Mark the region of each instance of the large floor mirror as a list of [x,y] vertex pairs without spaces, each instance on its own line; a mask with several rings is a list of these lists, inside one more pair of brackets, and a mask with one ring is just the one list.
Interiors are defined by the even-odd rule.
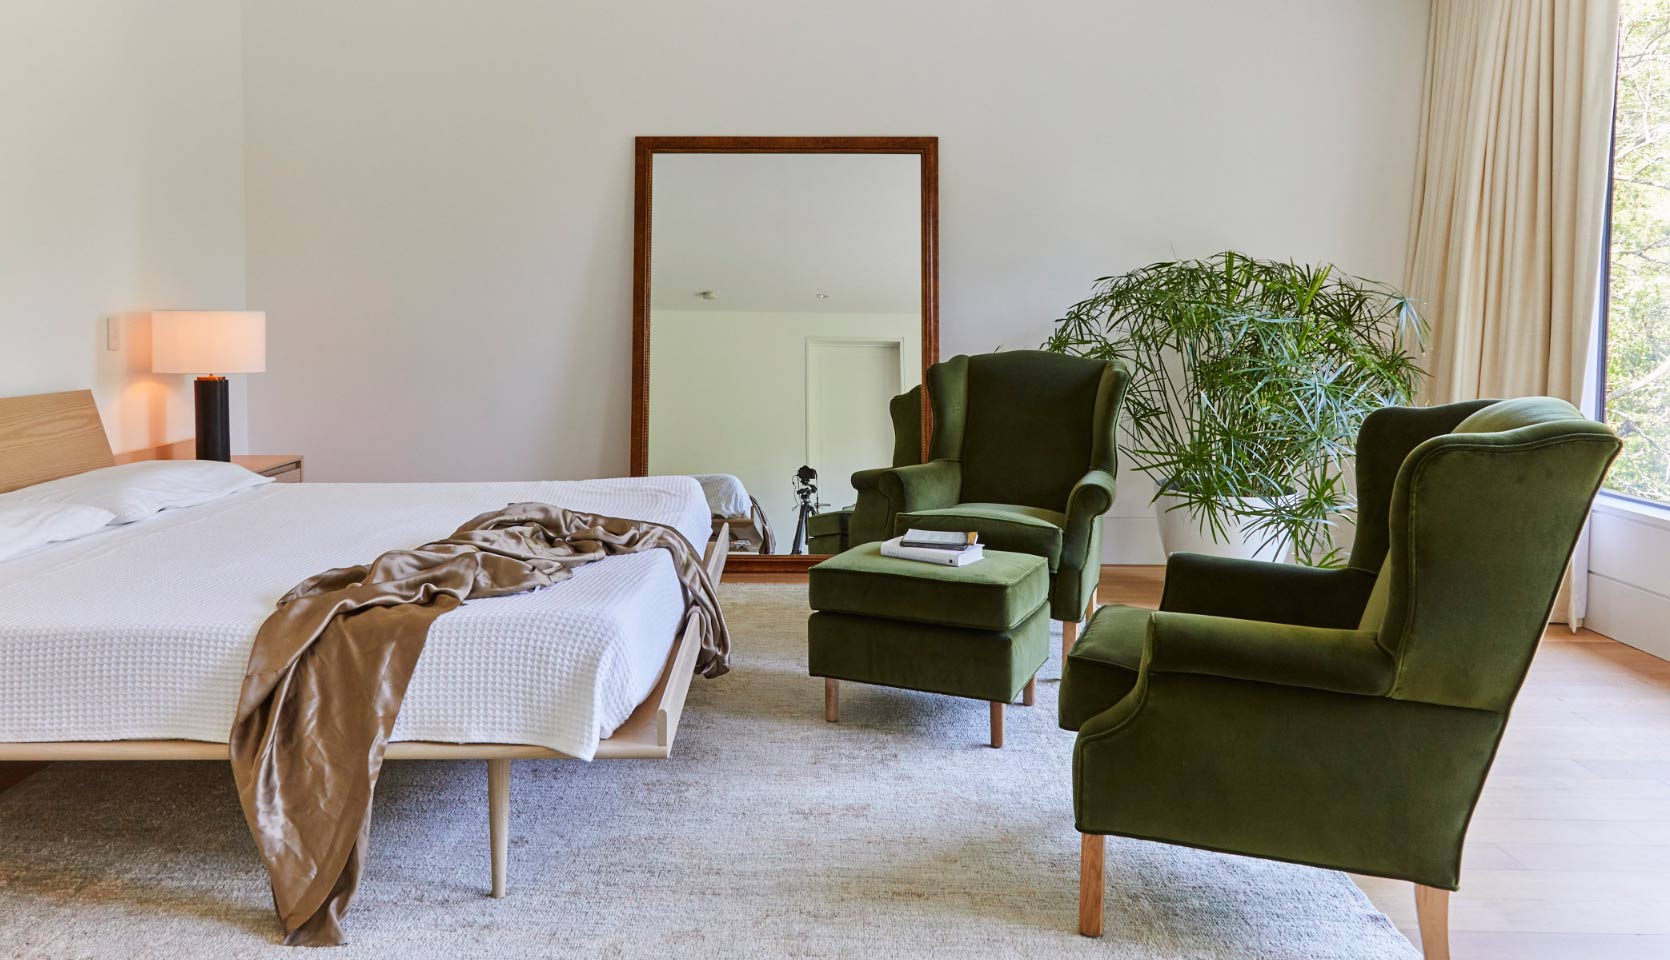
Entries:
[[[632,470],[635,475],[690,474],[705,487],[716,525],[730,525],[732,561],[742,567],[791,570],[808,566],[829,550],[859,496],[850,478],[857,471],[894,465],[897,421],[915,421],[908,443],[919,444],[925,407],[901,418],[902,396],[920,384],[926,367],[937,360],[937,139],[885,137],[640,137],[636,144]],[[921,407],[920,390],[908,400]]]

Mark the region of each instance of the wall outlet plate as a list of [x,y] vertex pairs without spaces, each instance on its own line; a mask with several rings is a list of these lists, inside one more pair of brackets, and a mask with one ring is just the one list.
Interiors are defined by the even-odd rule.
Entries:
[[118,314],[105,316],[106,351],[118,351],[120,347],[122,317]]

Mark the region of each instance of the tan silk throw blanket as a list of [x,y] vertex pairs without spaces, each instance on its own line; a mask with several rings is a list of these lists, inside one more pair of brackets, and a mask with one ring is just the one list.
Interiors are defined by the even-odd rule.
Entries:
[[568,578],[576,567],[612,556],[663,548],[671,553],[684,590],[687,610],[677,636],[693,623],[701,644],[696,670],[711,678],[728,671],[729,635],[712,586],[695,548],[676,530],[657,524],[578,513],[541,503],[525,503],[477,516],[446,539],[411,550],[385,552],[370,565],[330,570],[304,581],[283,597],[256,636],[230,737],[232,766],[244,813],[271,879],[275,905],[289,945],[325,946],[343,943],[341,920],[358,882],[368,840],[372,798],[390,733],[432,621],[466,601],[531,591]]

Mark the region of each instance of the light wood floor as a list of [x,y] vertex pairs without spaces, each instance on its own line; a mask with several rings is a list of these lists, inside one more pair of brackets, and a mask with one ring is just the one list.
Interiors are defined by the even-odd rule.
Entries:
[[[1462,960],[1670,960],[1670,663],[1586,630],[1574,635],[1561,625],[1549,628],[1519,699],[1468,835],[1460,891],[1451,898],[1452,954]],[[1100,602],[1157,607],[1163,583],[1162,567],[1105,567],[1100,588]],[[1358,886],[1413,939],[1415,922],[1412,886],[1405,882],[1357,877]]]
[[[1460,892],[1452,898],[1452,943],[1455,960],[1665,960],[1670,957],[1670,663],[1587,631],[1573,635],[1562,626],[1550,627],[1530,672],[1469,833]],[[1101,583],[1101,602],[1157,606],[1163,579],[1160,567],[1107,567]],[[1371,899],[1411,936],[1414,929],[1413,897],[1409,883],[1356,878]],[[39,765],[0,765],[0,791],[33,771]],[[727,580],[794,582],[804,575],[748,576],[727,572]]]

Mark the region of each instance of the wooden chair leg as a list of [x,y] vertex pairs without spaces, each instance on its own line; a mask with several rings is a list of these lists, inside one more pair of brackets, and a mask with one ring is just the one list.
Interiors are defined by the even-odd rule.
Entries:
[[838,722],[839,716],[839,681],[833,678],[825,678],[825,717],[827,722],[832,723]]
[[[1063,668],[1079,635],[1081,625],[1077,622],[1064,622],[1062,631],[1063,639],[1062,656]],[[1082,621],[1087,623],[1099,607],[1099,598],[1098,591],[1092,590]]]
[[1080,894],[1079,899],[1079,933],[1086,937],[1101,937],[1103,930],[1104,859],[1105,837],[1097,834],[1081,834]]
[[491,895],[495,898],[503,898],[506,894],[506,880],[508,860],[508,827],[511,759],[491,759],[487,761],[489,797],[491,863]]
[[1450,960],[1449,940],[1449,891],[1416,884],[1414,889],[1418,923],[1424,960]]
[[1005,704],[993,700],[990,704],[990,725],[991,735],[990,744],[992,748],[1002,749],[1004,740],[1004,718]]
[[1022,702],[1023,706],[1032,706],[1035,704],[1036,692],[1036,675],[1027,681],[1027,683],[1023,691]]

